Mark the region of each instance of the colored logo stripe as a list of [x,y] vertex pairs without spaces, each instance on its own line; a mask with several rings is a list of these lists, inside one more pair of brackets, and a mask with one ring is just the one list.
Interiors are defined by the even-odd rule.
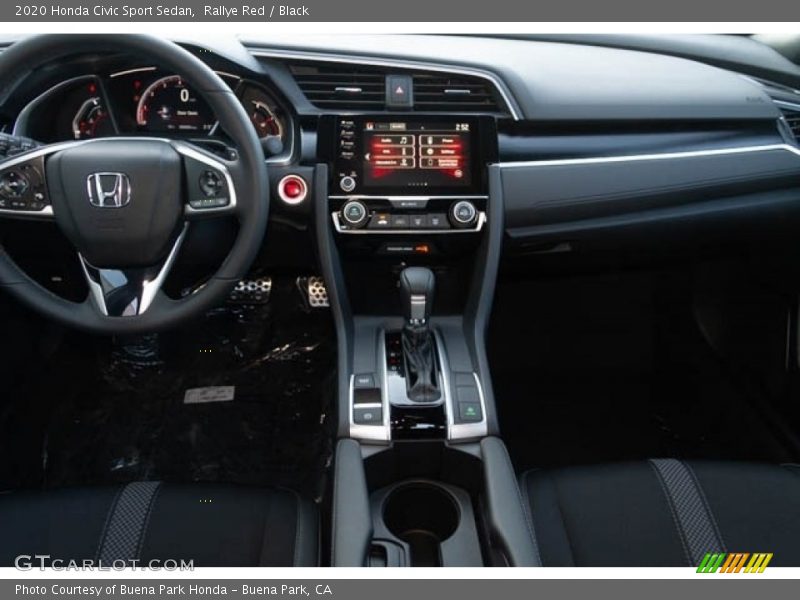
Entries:
[[714,573],[718,571],[721,573],[763,573],[773,557],[773,553],[706,553],[697,569],[697,573]]

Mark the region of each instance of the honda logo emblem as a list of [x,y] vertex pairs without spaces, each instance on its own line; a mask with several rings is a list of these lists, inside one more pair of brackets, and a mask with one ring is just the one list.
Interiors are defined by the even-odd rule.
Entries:
[[87,178],[87,186],[88,198],[91,205],[101,208],[118,208],[126,206],[130,202],[131,188],[128,176],[124,173],[108,172],[91,173]]

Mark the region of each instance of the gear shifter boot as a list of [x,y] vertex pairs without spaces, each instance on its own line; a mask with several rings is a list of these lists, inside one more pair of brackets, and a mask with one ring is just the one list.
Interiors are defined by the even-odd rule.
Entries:
[[402,334],[402,345],[406,368],[406,376],[409,399],[414,402],[424,403],[437,402],[441,396],[436,374],[436,364],[434,339],[429,327],[423,326],[405,325]]

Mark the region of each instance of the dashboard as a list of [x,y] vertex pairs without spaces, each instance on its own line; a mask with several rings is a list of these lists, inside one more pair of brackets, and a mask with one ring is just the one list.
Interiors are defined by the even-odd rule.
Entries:
[[[151,66],[143,66],[102,74],[90,74],[75,77],[56,83],[21,110],[13,133],[47,143],[115,136],[158,135],[180,138],[222,137],[216,118],[209,106],[180,76]],[[230,73],[218,72],[219,76],[231,87],[247,112],[258,136],[266,145],[281,146],[288,144],[292,131],[289,113],[265,85]]]
[[[271,36],[267,39],[183,40],[181,44],[215,70],[237,95],[262,143],[275,195],[272,224],[295,231],[311,231],[311,208],[327,201],[329,224],[351,244],[386,250],[382,243],[366,244],[374,236],[385,234],[476,233],[491,222],[490,197],[501,195],[506,249],[523,255],[548,247],[579,249],[581,240],[653,228],[662,233],[677,221],[731,223],[734,217],[752,221],[752,211],[796,215],[795,193],[800,176],[800,70],[754,40],[725,35],[716,56],[710,51],[716,38],[703,36],[702,51],[690,58],[685,40],[672,51],[663,37],[637,50],[632,40],[583,38],[508,39],[474,36],[377,35]],[[226,144],[226,137],[206,102],[176,74],[127,56],[86,56],[66,58],[47,72],[31,74],[3,104],[0,117],[6,131],[44,143],[115,136],[176,137],[197,143]],[[321,164],[325,166],[324,182],[316,177]]]

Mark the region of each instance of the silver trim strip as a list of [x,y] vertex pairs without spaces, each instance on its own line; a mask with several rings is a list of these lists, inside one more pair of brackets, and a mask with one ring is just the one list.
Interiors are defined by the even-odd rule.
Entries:
[[552,166],[561,166],[645,161],[677,159],[752,153],[782,150],[800,156],[800,148],[787,144],[774,144],[759,146],[746,146],[706,150],[621,156],[595,157],[568,159],[517,161],[498,163],[498,167],[507,169]]
[[417,235],[440,234],[463,234],[480,232],[487,221],[486,213],[480,210],[475,226],[471,228],[430,229],[344,229],[341,224],[338,211],[331,214],[335,230],[341,234],[352,235],[382,235],[386,234],[397,235]]
[[[459,66],[452,66],[447,64],[411,61],[399,59],[389,59],[336,54],[328,54],[304,51],[278,50],[267,50],[248,48],[249,52],[256,57],[279,59],[302,60],[399,68],[458,74],[477,77],[489,81],[500,94],[509,112],[514,120],[522,120],[518,105],[503,80],[495,73],[478,68]],[[349,111],[345,114],[359,111]]]
[[330,195],[328,199],[335,200],[368,200],[372,199],[383,200],[388,200],[393,203],[407,200],[426,201],[436,199],[460,200],[464,199],[477,200],[488,200],[488,195],[462,195],[458,194],[450,195],[379,195],[357,194],[346,194],[342,195]]
[[483,418],[480,422],[468,423],[455,423],[455,402],[451,394],[450,376],[451,372],[443,341],[438,331],[434,327],[434,333],[439,359],[443,390],[445,399],[448,440],[464,440],[485,437],[488,433],[486,414],[486,409],[483,391],[480,381],[476,373],[472,373],[478,389]]
[[[173,265],[188,230],[188,223],[185,223],[183,228],[158,273],[152,281],[145,281],[143,285],[139,304],[136,308],[136,316],[141,315],[149,308],[169,273]],[[108,316],[104,293],[101,286],[90,274],[87,268],[88,263],[82,255],[78,253],[80,263],[92,297],[98,309],[103,316]]]
[[786,107],[793,110],[800,111],[800,102],[796,103],[780,100],[773,99],[774,103],[781,106]]

